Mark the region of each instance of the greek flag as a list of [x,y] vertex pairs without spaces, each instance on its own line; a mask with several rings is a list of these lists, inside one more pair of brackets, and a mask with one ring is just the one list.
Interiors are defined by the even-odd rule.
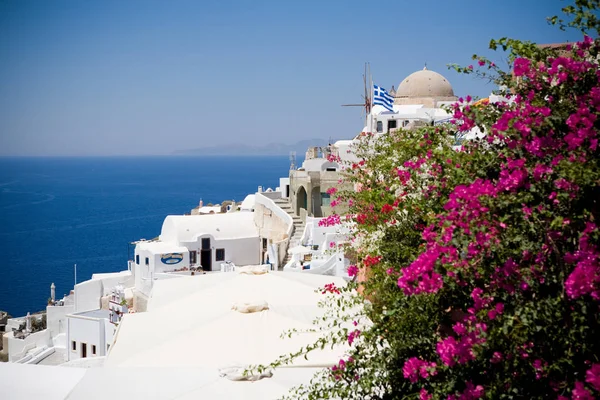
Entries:
[[376,85],[373,85],[373,105],[381,105],[389,111],[393,112],[393,98],[389,95],[385,89]]

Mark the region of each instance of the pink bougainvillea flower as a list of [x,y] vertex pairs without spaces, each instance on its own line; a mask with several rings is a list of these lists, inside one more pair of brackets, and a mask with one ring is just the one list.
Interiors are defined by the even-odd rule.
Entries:
[[593,364],[591,368],[586,372],[586,382],[592,386],[596,391],[600,392],[600,364]]
[[587,390],[582,382],[575,382],[575,387],[572,392],[572,399],[575,400],[595,400],[595,396],[594,396]]
[[358,267],[355,265],[350,265],[347,270],[348,275],[351,277],[353,277],[357,275],[358,273]]
[[336,214],[333,214],[329,216],[320,220],[318,224],[318,226],[323,227],[335,226],[341,223],[340,216]]
[[360,335],[361,331],[357,329],[354,330],[348,334],[348,338],[347,338],[349,345],[352,345],[355,339]]
[[339,289],[336,287],[335,283],[331,283],[324,285],[322,292],[322,294],[330,293],[335,294],[339,294],[341,293]]
[[435,369],[437,365],[433,362],[424,361],[415,357],[410,357],[405,363],[403,367],[403,374],[406,379],[410,380],[411,383],[416,383],[419,378],[420,377],[425,379],[436,374]]
[[424,388],[423,387],[419,393],[419,400],[431,400],[433,396],[427,392],[428,391]]

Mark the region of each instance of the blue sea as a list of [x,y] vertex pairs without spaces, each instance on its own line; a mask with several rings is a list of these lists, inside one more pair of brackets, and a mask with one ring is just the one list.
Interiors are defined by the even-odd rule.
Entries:
[[89,279],[93,273],[112,272],[126,269],[129,255],[133,253],[131,242],[141,238],[152,238],[159,235],[164,218],[168,215],[189,213],[202,198],[205,204],[230,199],[241,202],[247,194],[254,193],[259,185],[275,188],[279,183],[279,177],[288,176],[289,161],[287,156],[251,157],[106,157],[84,158],[0,158],[0,308],[15,316],[44,309],[50,294],[50,286],[53,281],[56,286],[56,296],[61,297],[74,287],[74,264],[77,264],[77,282]]

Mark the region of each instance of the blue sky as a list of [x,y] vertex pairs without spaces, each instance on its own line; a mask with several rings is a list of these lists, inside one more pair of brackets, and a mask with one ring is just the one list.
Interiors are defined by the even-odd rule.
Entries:
[[309,138],[350,138],[360,131],[363,120],[359,108],[342,108],[340,104],[361,102],[363,63],[370,61],[374,82],[388,89],[427,63],[428,68],[447,76],[457,95],[487,96],[493,88],[488,83],[447,70],[447,63],[471,64],[471,54],[479,53],[501,62],[501,54],[486,51],[490,39],[505,36],[542,43],[579,40],[577,31],[563,32],[546,24],[545,17],[558,14],[568,2],[557,0],[376,1],[230,1],[146,1],[0,0],[0,155],[136,155],[169,154],[174,150],[240,142],[249,144],[290,143]]

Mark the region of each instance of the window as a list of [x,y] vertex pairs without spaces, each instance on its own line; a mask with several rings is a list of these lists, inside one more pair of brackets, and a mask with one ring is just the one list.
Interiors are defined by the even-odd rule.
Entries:
[[268,240],[267,238],[263,238],[262,241],[262,249],[263,251],[267,251],[268,244]]
[[145,265],[148,266],[149,264],[149,259],[147,256],[145,259]]
[[136,255],[136,264],[139,265],[140,263],[140,259],[139,255]]
[[381,121],[377,121],[376,128],[376,132],[381,133],[383,132],[383,122]]
[[404,120],[403,123],[403,127],[405,127],[411,122],[408,120]]
[[96,355],[96,345],[92,345],[92,355]]
[[195,251],[190,251],[189,253],[190,261],[190,265],[195,265],[197,262],[197,252]]
[[326,171],[330,171],[335,172],[337,169],[334,167],[328,167],[327,166]]
[[76,351],[76,341],[72,341],[71,343],[72,345],[71,344],[72,351]]
[[224,261],[225,259],[225,250],[223,249],[216,249],[216,261]]
[[395,120],[388,120],[388,132],[392,129],[398,128],[397,127],[397,121]]
[[328,193],[321,193],[321,206],[329,206],[331,205],[331,201],[330,194]]

